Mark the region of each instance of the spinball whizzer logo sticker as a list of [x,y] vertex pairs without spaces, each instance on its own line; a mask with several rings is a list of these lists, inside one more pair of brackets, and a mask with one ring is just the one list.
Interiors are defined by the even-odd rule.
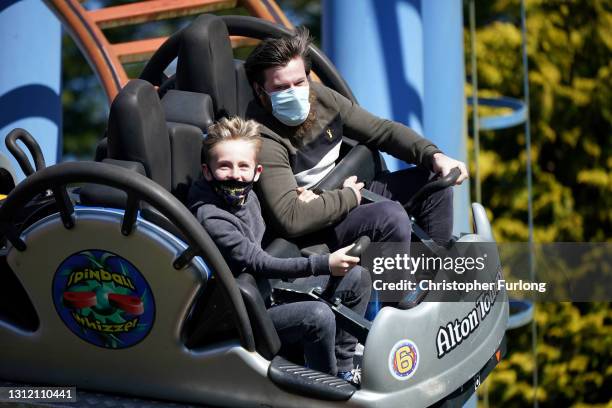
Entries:
[[155,315],[155,303],[149,285],[138,270],[127,260],[115,254],[105,251],[92,249],[73,254],[63,261],[55,273],[52,292],[55,307],[62,320],[71,331],[85,341],[104,348],[119,349],[130,347],[141,341],[151,330]]
[[399,341],[393,346],[389,355],[389,370],[393,377],[401,381],[409,379],[410,377],[414,375],[418,367],[420,357],[416,344],[410,340],[405,339]]

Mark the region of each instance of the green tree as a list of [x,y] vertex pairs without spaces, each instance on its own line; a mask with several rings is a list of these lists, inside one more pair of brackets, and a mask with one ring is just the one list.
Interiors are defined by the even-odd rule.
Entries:
[[[539,242],[566,241],[608,241],[612,218],[612,159],[610,155],[612,136],[611,116],[612,86],[612,14],[609,1],[534,1],[527,1],[527,43],[531,100],[532,144],[535,239]],[[522,128],[495,132],[481,132],[482,151],[480,158],[483,201],[494,215],[494,230],[499,241],[527,241],[527,194],[525,178],[525,135]],[[522,98],[521,39],[518,1],[500,0],[489,4],[489,18],[480,17],[486,22],[477,31],[478,76],[480,95],[504,95]],[[469,41],[465,48],[469,53]]]
[[[532,140],[534,232],[535,242],[576,241],[609,241],[612,212],[612,159],[610,152],[612,137],[612,53],[612,5],[610,1],[557,1],[527,0],[526,6]],[[538,364],[539,384],[537,396],[541,407],[573,406],[580,407],[608,406],[611,373],[612,313],[608,303],[542,303],[536,305],[536,321],[538,329]],[[502,131],[481,133],[481,150],[479,158],[484,203],[490,211],[497,241],[528,241],[525,135],[522,127]],[[523,97],[519,0],[477,2],[477,43],[479,95]],[[530,405],[533,397],[532,374],[534,367],[529,326],[508,335],[510,354],[494,372],[481,394],[484,400],[487,389],[492,406],[522,407]],[[466,60],[469,65],[469,34],[466,27]],[[491,114],[484,109],[481,114]]]

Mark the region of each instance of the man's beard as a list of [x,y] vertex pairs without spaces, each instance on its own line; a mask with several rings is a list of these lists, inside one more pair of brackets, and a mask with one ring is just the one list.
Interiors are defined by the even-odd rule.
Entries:
[[[292,130],[289,135],[289,139],[295,147],[302,147],[314,139],[316,135],[309,134],[315,123],[317,118],[316,111],[316,107],[318,103],[316,95],[311,86],[309,89],[309,98],[310,108],[309,113],[304,122],[296,126],[290,126],[282,125]],[[269,96],[267,96],[262,100],[265,109],[271,114],[272,112],[272,105]]]
[[295,131],[290,137],[291,142],[294,146],[299,147],[306,145],[317,136],[313,134],[309,134],[314,125],[317,118],[316,111],[317,99],[316,95],[310,86],[309,94],[309,98],[310,108],[309,113],[307,117],[303,123],[297,126]]

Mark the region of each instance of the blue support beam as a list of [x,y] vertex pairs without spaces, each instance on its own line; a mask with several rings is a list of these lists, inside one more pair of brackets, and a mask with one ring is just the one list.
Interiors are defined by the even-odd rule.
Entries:
[[[463,37],[463,21],[462,2],[454,0],[323,0],[323,48],[345,78],[363,107],[376,115],[403,123],[433,141],[449,156],[467,162],[464,80]],[[455,232],[469,231],[469,184],[465,184],[455,189]],[[392,170],[403,168],[407,165],[386,155],[387,166]]]
[[0,153],[10,157],[18,180],[23,179],[23,174],[5,146],[4,139],[11,130],[17,127],[23,128],[30,132],[39,143],[48,164],[55,164],[61,157],[61,113],[61,24],[41,0],[3,0],[0,5]]

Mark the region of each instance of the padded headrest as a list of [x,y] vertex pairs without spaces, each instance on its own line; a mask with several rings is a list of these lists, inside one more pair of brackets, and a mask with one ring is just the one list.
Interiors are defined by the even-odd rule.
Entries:
[[185,91],[209,94],[212,98],[216,117],[236,115],[236,96],[233,57],[233,53],[227,28],[222,19],[217,16],[205,14],[199,16],[193,23],[182,31],[176,73],[176,89]]
[[107,132],[108,138],[108,157],[114,159],[141,162],[148,177],[170,191],[171,181],[170,154],[170,143],[163,110],[155,89],[149,82],[143,80],[135,79],[129,82],[118,94],[111,105]]
[[235,71],[236,79],[237,101],[237,114],[241,117],[245,117],[247,109],[251,101],[255,100],[255,95],[251,86],[248,80],[244,66],[244,62],[240,60],[234,60]]
[[200,177],[202,173],[201,162],[201,155],[202,143],[204,137],[200,128],[184,123],[180,123],[168,122],[167,125],[170,138],[171,150],[171,165],[172,183],[171,192],[181,201],[185,203],[191,184]]
[[207,94],[174,90],[170,90],[162,97],[162,104],[167,121],[193,125],[201,129],[203,133],[207,132],[208,127],[214,120],[213,105],[211,97]]

